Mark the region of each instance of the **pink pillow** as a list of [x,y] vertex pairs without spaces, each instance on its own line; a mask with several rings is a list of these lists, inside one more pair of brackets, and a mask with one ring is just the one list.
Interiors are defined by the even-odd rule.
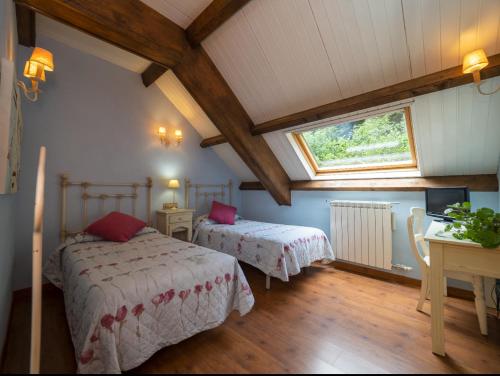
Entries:
[[132,238],[135,234],[146,226],[146,223],[132,216],[118,212],[111,212],[111,213],[89,225],[85,230],[85,232],[102,238],[109,241],[120,242],[126,242]]
[[208,218],[215,221],[220,224],[225,224],[234,225],[235,221],[235,217],[237,210],[237,208],[215,201],[213,201],[211,211]]

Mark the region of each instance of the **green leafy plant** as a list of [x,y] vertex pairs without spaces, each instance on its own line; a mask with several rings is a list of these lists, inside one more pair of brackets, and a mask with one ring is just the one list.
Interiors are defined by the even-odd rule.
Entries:
[[444,213],[455,220],[455,222],[446,226],[446,231],[454,230],[453,235],[456,238],[462,240],[468,239],[478,243],[485,248],[495,248],[500,246],[500,214],[489,208],[481,208],[474,212],[472,211],[470,202],[465,202],[462,204],[456,204],[448,206],[448,208]]

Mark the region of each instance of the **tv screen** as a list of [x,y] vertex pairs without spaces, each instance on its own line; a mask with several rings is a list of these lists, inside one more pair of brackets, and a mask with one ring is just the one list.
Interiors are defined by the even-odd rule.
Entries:
[[456,203],[462,203],[470,200],[469,197],[469,192],[468,188],[464,187],[458,187],[454,188],[430,188],[426,189],[426,209],[427,215],[432,216],[439,217],[447,219],[449,218],[444,213],[448,206]]

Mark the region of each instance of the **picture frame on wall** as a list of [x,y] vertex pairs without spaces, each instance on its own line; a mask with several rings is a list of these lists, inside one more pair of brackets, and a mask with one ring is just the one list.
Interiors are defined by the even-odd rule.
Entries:
[[21,165],[20,161],[21,157],[21,146],[23,126],[21,107],[21,99],[19,91],[16,84],[16,74],[14,62],[2,57],[0,71],[0,194],[7,194],[16,193],[18,189],[20,169]]

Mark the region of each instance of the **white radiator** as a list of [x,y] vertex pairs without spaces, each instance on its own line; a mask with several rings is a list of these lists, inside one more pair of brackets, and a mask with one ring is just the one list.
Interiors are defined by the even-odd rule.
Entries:
[[391,202],[352,201],[336,200],[330,202],[331,210],[331,215],[330,219],[331,227],[331,241],[336,253],[337,259],[344,260],[356,263],[388,270],[392,270],[392,235]]

